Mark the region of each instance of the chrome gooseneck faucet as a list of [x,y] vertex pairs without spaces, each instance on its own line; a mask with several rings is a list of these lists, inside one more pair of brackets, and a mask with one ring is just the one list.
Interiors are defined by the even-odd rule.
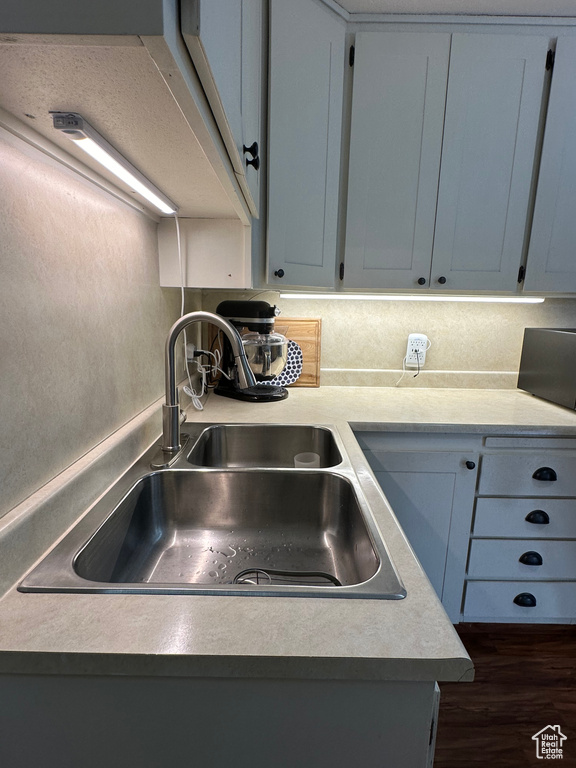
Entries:
[[247,389],[257,384],[253,373],[249,366],[243,347],[241,338],[235,327],[221,316],[206,311],[195,311],[181,317],[170,329],[166,343],[165,354],[166,401],[163,407],[163,439],[161,449],[166,453],[176,453],[181,449],[180,436],[180,411],[175,372],[175,343],[182,330],[192,324],[199,322],[207,322],[217,326],[228,337],[233,353],[236,367],[237,385],[240,389]]

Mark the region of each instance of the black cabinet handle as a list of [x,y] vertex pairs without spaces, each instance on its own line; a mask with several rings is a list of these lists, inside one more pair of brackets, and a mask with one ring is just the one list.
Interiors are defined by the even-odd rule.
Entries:
[[251,166],[257,171],[259,170],[260,166],[259,151],[259,147],[256,141],[250,146],[243,145],[243,150],[244,154],[251,154],[251,159],[246,158],[245,163],[246,167]]
[[439,284],[444,285],[447,281],[446,277],[442,276],[440,276],[437,281]]
[[249,147],[243,144],[243,150],[244,154],[250,154],[253,159],[259,155],[259,147],[257,142],[256,141],[251,145]]
[[279,269],[274,272],[274,276],[281,278],[283,277],[285,273],[283,269]]
[[260,163],[259,156],[254,157],[256,158],[250,159],[245,159],[245,163],[246,167],[251,166],[257,171],[258,171],[260,167]]
[[469,460],[465,462],[465,465],[467,469],[471,470],[475,469],[476,465],[475,462]]
[[534,472],[532,476],[534,480],[543,481],[557,481],[557,475],[554,469],[547,467],[541,467]]
[[418,284],[421,285],[425,285],[426,283],[426,278],[422,277],[420,277],[417,281]]
[[541,510],[534,510],[527,514],[525,520],[530,523],[541,525],[549,524],[550,520],[549,516],[545,511]]
[[519,561],[521,563],[530,566],[540,566],[544,563],[542,557],[537,551],[528,551],[520,556]]
[[535,596],[530,593],[520,593],[514,598],[513,602],[518,605],[522,607],[535,607],[537,603]]

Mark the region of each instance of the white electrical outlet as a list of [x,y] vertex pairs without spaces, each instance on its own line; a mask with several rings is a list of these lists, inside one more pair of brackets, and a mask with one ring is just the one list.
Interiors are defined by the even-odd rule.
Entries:
[[425,334],[417,333],[411,333],[408,337],[405,365],[408,368],[421,368],[424,366],[426,357],[426,352],[429,347],[429,342],[428,338]]

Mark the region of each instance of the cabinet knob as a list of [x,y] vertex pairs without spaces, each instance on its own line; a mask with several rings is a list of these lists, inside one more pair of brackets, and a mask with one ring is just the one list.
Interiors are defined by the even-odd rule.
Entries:
[[447,281],[446,277],[444,276],[440,276],[437,280],[438,283],[442,285],[444,285]]
[[420,277],[417,281],[418,284],[421,285],[425,285],[426,283],[426,278],[422,277]]
[[476,465],[475,462],[469,460],[465,462],[465,465],[467,469],[471,470],[475,469]]
[[274,276],[275,276],[279,278],[285,277],[284,276],[285,273],[283,269],[279,269],[274,272]]
[[530,566],[541,566],[543,563],[543,558],[538,552],[534,551],[528,551],[520,556],[519,561],[521,563]]
[[250,154],[252,159],[248,158],[245,159],[245,163],[246,167],[251,166],[257,171],[259,170],[260,166],[259,151],[259,147],[256,141],[250,146],[243,145],[243,150],[244,154]]
[[527,514],[525,520],[528,522],[533,524],[542,525],[549,524],[550,520],[549,516],[545,511],[541,510],[534,510]]
[[250,154],[252,158],[256,158],[259,154],[259,148],[258,144],[255,140],[252,145],[249,146],[243,145],[243,150],[244,154]]
[[260,167],[260,163],[259,156],[257,156],[251,159],[245,159],[245,163],[246,167],[251,166],[257,171],[258,171]]
[[530,593],[520,593],[514,598],[513,602],[517,605],[524,607],[535,607],[537,603],[535,596]]
[[541,467],[534,472],[532,476],[534,480],[543,481],[557,481],[557,475],[554,469],[547,467]]

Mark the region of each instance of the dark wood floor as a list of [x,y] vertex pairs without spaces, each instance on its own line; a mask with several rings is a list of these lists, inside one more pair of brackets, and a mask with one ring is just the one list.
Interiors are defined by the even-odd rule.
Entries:
[[[455,627],[475,665],[475,682],[441,684],[441,701],[437,737],[435,768],[463,768],[482,765],[492,768],[518,768],[555,763],[565,768],[576,768],[576,625],[525,625],[463,624]],[[548,725],[560,725],[562,732],[567,738],[563,746],[563,759],[549,760],[537,759],[533,735]]]

